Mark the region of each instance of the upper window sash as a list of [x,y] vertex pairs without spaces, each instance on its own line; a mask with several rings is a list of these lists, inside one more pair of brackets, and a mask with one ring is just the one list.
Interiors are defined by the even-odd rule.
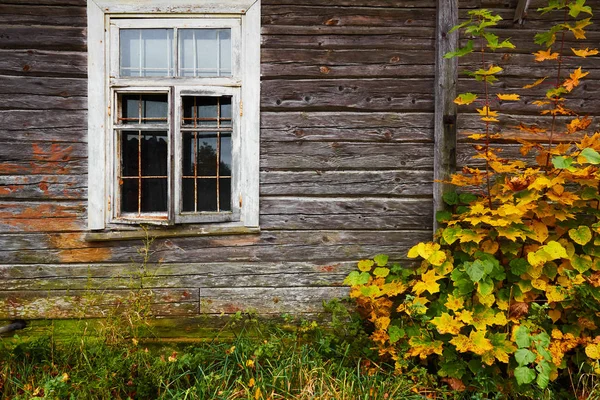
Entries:
[[[142,85],[147,81],[160,82],[171,80],[185,80],[187,85],[206,84],[209,80],[211,85],[226,86],[239,86],[241,82],[241,54],[242,50],[241,35],[241,18],[236,16],[231,18],[209,18],[186,19],[181,18],[173,19],[156,18],[144,19],[111,19],[110,26],[110,63],[109,76],[111,86],[131,85]],[[167,38],[165,55],[169,60],[167,67],[173,71],[169,76],[121,76],[120,66],[121,54],[121,29],[171,29],[171,36]],[[186,29],[192,30],[199,29],[226,29],[230,32],[231,56],[230,64],[231,74],[227,76],[185,76],[184,71],[179,68],[185,65],[182,58],[183,54],[181,41]],[[188,71],[190,70],[189,66],[185,66]]]

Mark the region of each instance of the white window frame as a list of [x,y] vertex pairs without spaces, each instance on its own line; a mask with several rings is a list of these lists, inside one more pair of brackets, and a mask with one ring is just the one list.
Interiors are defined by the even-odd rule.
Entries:
[[[169,92],[170,109],[174,113],[169,115],[170,131],[169,183],[170,210],[166,223],[209,223],[228,222],[236,226],[259,227],[259,109],[260,87],[260,0],[144,0],[88,0],[88,182],[88,230],[119,229],[121,223],[165,223],[165,217],[161,220],[126,218],[116,212],[116,148],[113,127],[116,93],[130,91]],[[181,191],[177,188],[181,179],[181,140],[173,140],[179,133],[181,95],[232,96],[233,127],[232,140],[232,189],[233,205],[231,213],[196,213],[189,215],[181,212]],[[232,76],[211,78],[145,77],[118,78],[118,28],[175,27],[179,28],[232,27]]]

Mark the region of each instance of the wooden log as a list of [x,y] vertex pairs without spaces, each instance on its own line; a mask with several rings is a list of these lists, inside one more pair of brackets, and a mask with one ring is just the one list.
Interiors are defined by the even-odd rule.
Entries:
[[25,95],[15,94],[13,95],[3,95],[0,99],[0,110],[14,110],[16,109],[23,110],[87,110],[87,97],[70,97],[34,95]]
[[377,195],[423,197],[430,196],[432,192],[432,179],[433,175],[431,171],[407,170],[395,170],[392,171],[262,171],[260,181],[260,191],[262,196],[275,195],[294,195],[298,196],[315,195],[336,195],[373,196]]
[[358,35],[358,36],[379,34],[377,35],[387,35],[397,33],[403,33],[410,29],[410,36],[414,38],[420,37],[423,38],[432,38],[434,34],[434,26],[412,26],[408,27],[402,26],[391,26],[387,27],[352,25],[345,26],[333,25],[262,25],[261,30],[262,36],[269,35],[313,35],[317,34],[330,35]]
[[[79,27],[37,26],[8,25],[4,24],[0,26],[0,48],[5,49],[29,49],[75,51],[86,51],[86,43],[85,28]],[[79,19],[83,22],[86,19]]]
[[371,143],[337,142],[326,143],[320,142],[270,142],[262,144],[261,155],[261,168],[267,170],[279,170],[300,169],[317,171],[334,170],[367,170],[400,169],[408,168],[413,169],[428,170],[432,169],[433,146],[428,143],[379,143],[375,145]]
[[52,175],[48,176],[40,175],[8,175],[4,176],[0,175],[0,199],[30,199],[37,200],[48,199],[61,200],[65,199],[72,200],[74,199],[85,200],[87,191],[87,180],[85,176],[71,175]]
[[148,302],[152,313],[156,315],[197,315],[199,310],[198,295],[198,289],[184,289],[127,290],[93,291],[78,290],[68,291],[59,290],[42,292],[36,291],[0,291],[0,318],[5,319],[19,318],[26,319],[53,318],[70,318],[77,316],[88,318],[101,317],[110,312],[109,310],[120,304],[125,307],[124,312],[135,312],[134,308],[136,301]]
[[11,75],[37,76],[50,77],[81,78],[87,78],[87,57],[85,52],[61,51],[33,50],[0,49],[0,73]]
[[[362,35],[341,35],[331,34],[327,35],[317,34],[308,34],[303,36],[297,35],[263,35],[261,46],[263,48],[285,49],[287,48],[318,49],[330,49],[335,50],[344,49],[348,50],[369,49],[421,50],[425,48],[430,48],[434,45],[434,41],[433,37],[415,37],[413,28],[405,28],[405,32],[396,32],[389,34],[371,34],[367,31]],[[431,34],[431,30],[427,29],[427,35]]]
[[417,27],[430,26],[435,26],[435,8],[387,8],[383,9],[375,8],[349,7],[309,6],[284,5],[286,6],[270,6],[263,9],[262,25],[297,25],[312,26],[316,25],[337,26],[358,26],[381,27],[413,26]]
[[416,229],[432,225],[432,212],[431,205],[421,200],[375,198],[293,198],[268,197],[261,200],[260,226],[265,229],[295,229],[299,230],[316,229],[379,229],[383,230]]
[[87,84],[86,79],[78,78],[66,78],[25,76],[0,76],[0,94],[16,96],[21,95],[32,95],[66,97],[83,97],[87,96]]
[[411,50],[401,51],[390,49],[379,49],[373,50],[367,49],[345,50],[338,50],[334,51],[321,49],[317,50],[313,49],[276,49],[266,48],[261,51],[261,63],[298,63],[330,66],[328,65],[361,65],[378,64],[401,65],[434,65],[434,52],[430,49]]
[[11,25],[37,25],[60,26],[68,26],[72,27],[77,26],[85,27],[87,25],[86,20],[86,10],[84,7],[62,6],[52,6],[36,4],[28,5],[10,4],[6,0],[4,4],[0,4],[0,24]]
[[378,113],[374,112],[356,113],[352,112],[336,113],[327,112],[319,113],[300,113],[296,112],[278,113],[264,112],[261,116],[261,142],[282,141],[347,141],[386,142],[433,141],[433,121],[430,113]]
[[85,143],[65,143],[21,142],[11,143],[7,146],[0,142],[0,175],[78,175],[84,173],[86,162],[85,158],[86,154]]
[[380,111],[401,111],[414,112],[433,111],[432,81],[428,79],[378,80],[306,80],[302,81],[282,80],[276,80],[262,81],[261,106],[264,111],[298,110],[309,111],[363,111],[367,110]]
[[[16,130],[45,129],[49,127],[56,128],[62,128],[85,129],[87,121],[87,112],[83,111],[43,110],[36,111],[34,110],[9,110],[0,110],[0,121],[2,121],[3,130],[11,131]],[[77,149],[81,146],[76,145]]]
[[19,5],[34,5],[63,6],[71,6],[86,7],[86,0],[7,0],[3,2],[6,4]]
[[[0,141],[5,142],[11,139],[11,137],[15,144],[19,142],[32,144],[32,142],[47,146],[51,146],[52,143],[58,143],[62,142],[69,143],[87,143],[87,135],[83,134],[80,129],[68,128],[55,128],[49,127],[47,128],[37,128],[21,130],[0,131]],[[0,166],[0,171],[3,169]]]
[[261,66],[261,75],[264,80],[276,78],[304,79],[325,78],[329,79],[348,78],[410,78],[421,77],[432,78],[434,74],[434,69],[433,65],[404,65],[376,64],[350,65],[320,65],[312,63],[299,63],[283,64],[273,63],[269,64],[263,63]]
[[293,5],[316,6],[329,6],[333,5],[337,6],[370,7],[399,8],[435,8],[435,0],[424,0],[416,2],[413,0],[335,0],[335,2],[328,0],[262,0],[262,4],[268,12],[268,6],[275,5]]
[[301,288],[220,288],[200,289],[200,312],[205,313],[220,313],[231,314],[240,311],[247,311],[258,310],[261,314],[276,313],[293,313],[318,312],[323,311],[323,301],[336,298],[347,297],[349,291],[348,288],[328,287],[322,287],[310,288],[305,287]]

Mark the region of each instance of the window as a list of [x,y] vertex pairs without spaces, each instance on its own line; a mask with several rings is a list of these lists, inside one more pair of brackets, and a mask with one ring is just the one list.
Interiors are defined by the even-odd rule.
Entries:
[[122,5],[115,0],[88,0],[89,104],[89,177],[88,224],[90,229],[117,229],[124,224],[228,223],[240,226],[258,226],[259,98],[259,40],[260,18],[259,2],[255,0],[234,0],[215,2],[199,0],[197,5],[179,7],[177,2],[149,0],[145,6]]

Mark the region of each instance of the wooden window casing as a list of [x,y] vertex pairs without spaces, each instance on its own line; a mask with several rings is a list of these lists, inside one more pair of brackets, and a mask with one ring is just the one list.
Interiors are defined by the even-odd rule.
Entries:
[[[89,59],[90,73],[89,89],[90,97],[89,143],[90,153],[90,194],[88,202],[88,224],[90,229],[119,229],[119,224],[149,224],[225,223],[249,227],[258,227],[259,96],[260,2],[255,0],[228,0],[217,2],[201,0],[193,7],[179,10],[177,2],[149,0],[150,5],[138,6],[113,0],[88,0]],[[167,132],[167,175],[144,175],[141,164],[142,144],[147,142],[148,134],[162,142],[165,138],[157,134],[153,124],[124,120],[121,99],[145,94],[165,94],[168,98],[168,119],[155,126]],[[190,132],[195,135],[194,143],[199,143],[198,137],[209,137],[215,131],[216,143],[216,172],[213,176],[183,175],[183,137]],[[217,126],[209,128],[189,126],[183,119],[182,98],[192,98],[231,102],[231,126]],[[166,72],[142,61],[142,39],[145,28],[149,34],[166,32]],[[144,211],[144,193],[163,193],[142,188],[146,182],[167,181],[167,211]],[[217,37],[208,46],[217,46],[216,66],[199,65],[195,35]],[[128,37],[132,37],[128,57],[140,56],[139,63],[131,62],[123,69],[121,65],[120,30],[129,30]],[[199,200],[201,182],[213,182],[215,187],[216,207],[203,205]],[[129,166],[126,175],[123,165],[126,156],[123,147],[132,155],[131,142],[141,146],[136,159],[141,165],[136,172]],[[189,196],[184,210],[184,179],[187,186],[194,181],[194,210],[189,209]],[[231,44],[231,59],[220,60],[222,50]],[[221,164],[230,169],[230,176],[220,172]],[[124,181],[131,189],[126,196],[122,193]],[[182,48],[185,44],[188,54],[183,62]],[[135,194],[139,197],[137,204],[131,199]],[[145,208],[157,208],[148,201]],[[161,11],[161,7],[170,10],[172,14]],[[214,189],[203,189],[205,195]],[[223,164],[221,156],[230,160]],[[140,41],[134,41],[139,33]]]

